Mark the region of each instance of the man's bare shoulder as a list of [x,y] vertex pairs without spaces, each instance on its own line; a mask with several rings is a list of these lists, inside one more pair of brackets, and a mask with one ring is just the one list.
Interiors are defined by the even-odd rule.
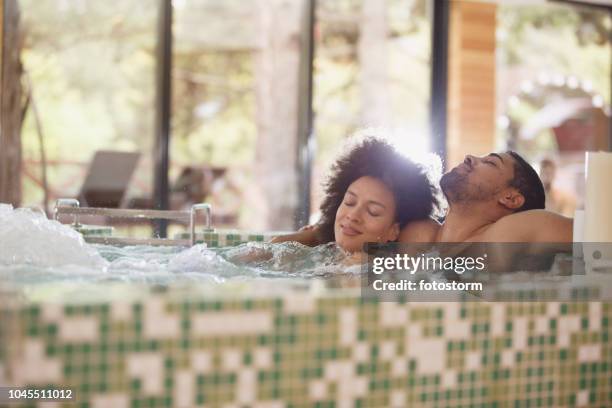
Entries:
[[566,217],[554,212],[541,209],[536,210],[532,210],[524,211],[508,215],[504,217],[497,221],[497,223],[504,224],[510,224],[518,222],[532,222],[543,223],[552,222],[567,221],[571,222],[573,219]]
[[441,225],[436,221],[432,219],[425,219],[410,222],[402,229],[398,238],[398,241],[402,243],[421,243],[434,242],[437,234]]
[[484,241],[505,242],[571,242],[573,231],[572,226],[573,220],[553,212],[544,210],[529,210],[504,216],[480,234],[480,238]]

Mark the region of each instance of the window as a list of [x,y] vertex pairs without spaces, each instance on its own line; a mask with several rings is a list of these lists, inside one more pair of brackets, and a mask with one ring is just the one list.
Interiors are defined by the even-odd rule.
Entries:
[[[612,24],[609,13],[599,9],[549,4],[541,5],[515,5],[509,2],[500,6],[498,10],[498,122],[499,131],[497,141],[501,149],[509,147],[517,150],[537,165],[542,160],[543,178],[550,194],[560,197],[557,208],[549,208],[572,216],[574,208],[579,205],[584,187],[584,152],[590,150],[607,149],[610,118],[610,100],[611,56],[610,39]],[[555,197],[548,200],[552,206]]]
[[343,140],[358,130],[369,127],[382,127],[383,131],[393,136],[403,149],[411,153],[423,153],[429,150],[428,122],[429,118],[431,38],[430,1],[386,0],[322,0],[317,2],[315,38],[314,83],[314,96],[315,132],[317,145],[313,175],[313,212],[317,210],[321,197],[320,185]]

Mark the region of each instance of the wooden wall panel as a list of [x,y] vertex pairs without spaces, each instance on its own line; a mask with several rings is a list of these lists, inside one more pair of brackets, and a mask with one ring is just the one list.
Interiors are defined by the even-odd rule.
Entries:
[[[0,84],[2,84],[3,59],[4,49],[4,41],[3,37],[4,33],[4,0],[0,0]],[[2,89],[0,89],[0,105],[1,107],[2,93]],[[2,119],[0,114],[0,125]]]
[[451,4],[449,50],[448,132],[447,146],[448,150],[448,165],[452,167],[462,160],[466,153],[481,155],[490,152],[494,147],[495,123],[495,103],[496,89],[495,78],[496,62],[495,58],[496,36],[496,4],[453,0]]
[[22,111],[22,91],[21,82],[22,68],[20,58],[19,10],[17,0],[1,0],[2,7],[1,11],[3,23],[1,28],[2,36],[0,40],[2,55],[0,66],[0,203],[12,203],[14,207],[21,204],[21,141],[20,136]]

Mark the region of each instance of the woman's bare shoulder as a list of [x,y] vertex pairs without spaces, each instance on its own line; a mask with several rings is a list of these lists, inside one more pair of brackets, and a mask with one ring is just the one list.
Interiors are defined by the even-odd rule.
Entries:
[[410,242],[415,243],[421,243],[434,242],[439,229],[441,225],[436,221],[429,218],[410,222],[402,229],[398,238],[398,242],[406,243]]
[[304,228],[294,233],[283,235],[277,236],[271,239],[270,243],[280,243],[284,242],[293,241],[298,242],[304,245],[311,246],[316,246],[320,244],[318,237],[318,230],[316,226],[312,227],[309,226],[309,228]]

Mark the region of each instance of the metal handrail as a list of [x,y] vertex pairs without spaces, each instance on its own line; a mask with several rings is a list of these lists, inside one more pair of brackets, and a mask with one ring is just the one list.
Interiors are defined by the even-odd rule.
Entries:
[[[57,199],[53,212],[54,216],[54,220],[58,221],[60,213],[70,213],[67,211],[63,211],[66,209],[70,209],[74,210],[80,208],[80,202],[76,199]],[[73,227],[80,227],[79,221],[78,214],[74,214],[72,211],[73,219]]]
[[190,217],[190,213],[185,211],[172,211],[140,209],[123,209],[107,208],[85,207],[60,207],[56,209],[56,214],[70,214],[81,215],[104,216],[119,218],[152,219],[181,220],[188,220]]
[[87,236],[83,238],[89,243],[112,245],[139,245],[162,246],[187,246],[192,245],[191,240],[183,239],[146,238],[139,238],[117,237]]
[[198,212],[204,211],[206,216],[204,232],[210,232],[215,230],[212,227],[212,206],[207,203],[203,203],[192,205],[190,211],[168,211],[164,210],[132,209],[101,208],[89,207],[80,207],[79,201],[75,199],[58,199],[54,208],[54,219],[57,221],[60,215],[73,215],[73,227],[80,227],[79,220],[79,216],[85,215],[102,216],[121,218],[144,219],[189,220],[190,226],[190,239],[134,238],[110,237],[101,237],[83,236],[86,241],[92,243],[129,245],[136,245],[140,244],[169,246],[174,245],[194,245],[196,241],[196,218]]
[[196,204],[191,207],[190,214],[190,243],[192,246],[195,245],[196,237],[195,227],[196,223],[196,216],[198,211],[205,211],[206,215],[206,222],[204,231],[211,231],[212,219],[212,206],[206,202],[201,204]]

